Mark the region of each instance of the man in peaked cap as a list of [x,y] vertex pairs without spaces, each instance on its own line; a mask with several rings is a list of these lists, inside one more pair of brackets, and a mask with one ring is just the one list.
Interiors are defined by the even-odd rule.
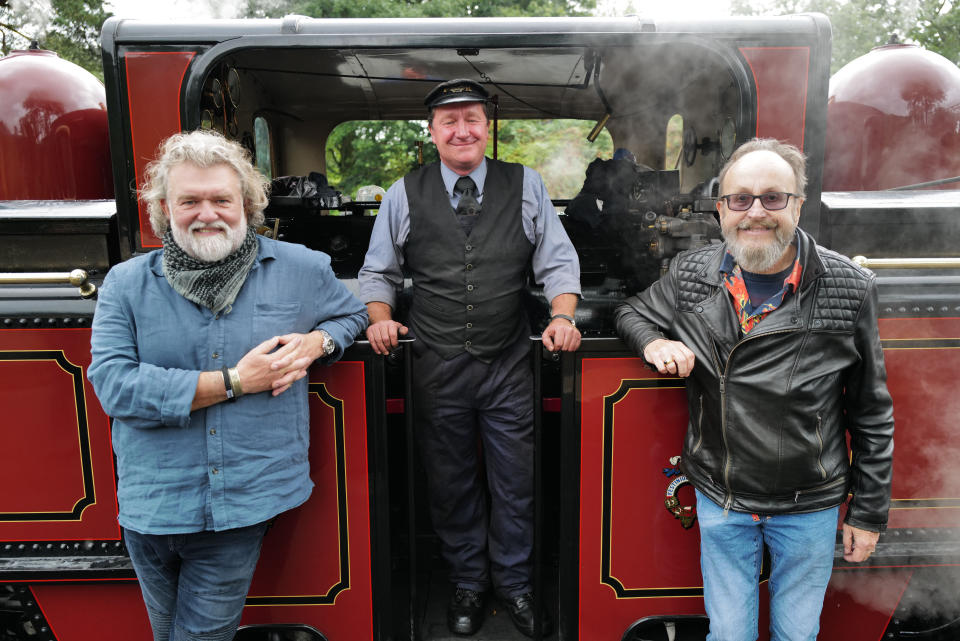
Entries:
[[[578,257],[554,209],[540,175],[530,168],[484,157],[488,137],[487,92],[477,81],[458,79],[438,84],[426,97],[429,130],[441,161],[418,169],[392,185],[382,202],[360,278],[361,295],[371,316],[367,336],[376,352],[386,354],[398,345],[398,336],[409,334],[417,339],[413,344],[414,409],[419,445],[430,491],[432,520],[449,567],[453,592],[448,609],[448,626],[456,634],[474,634],[482,625],[484,593],[492,586],[506,606],[519,630],[532,637],[535,621],[531,584],[533,533],[533,392],[529,358],[529,323],[521,301],[530,268],[551,304],[551,318],[541,342],[551,351],[576,351],[581,340],[573,318],[580,293]],[[413,278],[413,297],[406,326],[393,317],[398,291],[402,288],[404,267]],[[489,515],[483,484],[484,472],[490,495]],[[549,633],[549,619],[543,618],[542,630]]]

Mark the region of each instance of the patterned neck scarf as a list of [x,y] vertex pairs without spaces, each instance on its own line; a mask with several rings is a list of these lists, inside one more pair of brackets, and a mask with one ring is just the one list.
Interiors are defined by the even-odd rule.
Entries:
[[235,300],[257,255],[259,243],[253,227],[248,227],[244,241],[238,249],[219,261],[210,263],[199,260],[187,254],[174,240],[170,229],[165,233],[163,239],[163,274],[174,290],[189,300],[212,310],[215,315],[226,309],[229,314],[229,308]]
[[782,288],[776,293],[756,308],[752,308],[749,295],[740,266],[735,263],[731,254],[727,253],[724,259],[720,269],[726,289],[730,292],[742,333],[746,334],[768,314],[779,307],[788,293],[795,292],[800,283],[802,271],[799,259],[795,260],[793,267],[789,275],[784,279]]

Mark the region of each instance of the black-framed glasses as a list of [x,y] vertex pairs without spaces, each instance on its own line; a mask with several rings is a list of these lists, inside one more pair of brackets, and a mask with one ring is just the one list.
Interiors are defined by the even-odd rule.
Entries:
[[768,192],[763,194],[758,195],[743,193],[731,194],[720,196],[719,199],[725,200],[728,208],[733,211],[745,211],[751,208],[755,199],[758,199],[765,210],[772,211],[782,210],[787,206],[790,197],[801,198],[802,195],[785,192]]

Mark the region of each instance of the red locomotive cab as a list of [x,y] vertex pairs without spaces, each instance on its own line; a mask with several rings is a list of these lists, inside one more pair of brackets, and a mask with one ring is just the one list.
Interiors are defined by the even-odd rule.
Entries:
[[[877,48],[847,64],[831,78],[829,89],[823,191],[856,191],[881,190],[944,180],[960,175],[960,69],[944,57],[914,45],[890,44]],[[958,188],[955,181],[935,185],[947,189]]]
[[0,59],[0,147],[0,200],[88,200],[113,198],[112,174],[109,151],[107,110],[104,86],[89,72],[49,51],[32,49],[15,51]]

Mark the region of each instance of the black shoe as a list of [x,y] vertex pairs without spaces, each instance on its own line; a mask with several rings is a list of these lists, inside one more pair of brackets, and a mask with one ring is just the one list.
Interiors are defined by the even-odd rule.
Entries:
[[[533,637],[535,619],[533,597],[530,592],[511,597],[501,597],[509,612],[512,620],[519,631],[527,637]],[[546,608],[541,608],[541,634],[544,638],[549,635],[552,630],[552,622]]]
[[473,635],[479,630],[482,624],[484,615],[483,600],[482,594],[476,591],[460,587],[456,587],[448,605],[447,620],[449,630],[453,633],[461,635]]

